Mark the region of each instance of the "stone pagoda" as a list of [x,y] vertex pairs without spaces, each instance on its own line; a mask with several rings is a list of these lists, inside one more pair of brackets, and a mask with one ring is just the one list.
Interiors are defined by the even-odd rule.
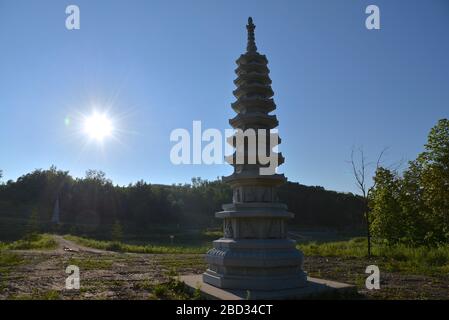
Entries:
[[[273,172],[269,174],[261,174],[269,165],[258,158],[254,161],[255,150],[265,145],[264,154],[276,160],[276,166],[282,164],[284,160],[281,154],[273,153],[272,148],[281,141],[271,130],[278,126],[278,121],[275,115],[268,114],[277,108],[274,102],[266,56],[258,53],[254,34],[255,26],[249,17],[247,28],[248,36],[247,51],[237,59],[237,78],[233,81],[237,87],[233,93],[237,100],[231,105],[237,115],[228,122],[238,132],[256,132],[255,136],[248,135],[242,139],[237,138],[237,133],[227,140],[237,151],[226,159],[234,168],[233,174],[223,179],[233,188],[233,203],[223,205],[223,211],[215,213],[217,218],[223,219],[224,237],[213,242],[213,248],[206,253],[207,270],[203,275],[203,281],[213,286],[226,289],[261,290],[279,290],[306,286],[306,273],[302,270],[303,262],[303,255],[296,247],[295,241],[287,238],[286,220],[293,217],[292,213],[288,212],[285,204],[278,202],[275,189],[286,181],[285,175]],[[257,133],[261,132],[267,135],[263,143]],[[238,161],[239,156],[244,161]]]

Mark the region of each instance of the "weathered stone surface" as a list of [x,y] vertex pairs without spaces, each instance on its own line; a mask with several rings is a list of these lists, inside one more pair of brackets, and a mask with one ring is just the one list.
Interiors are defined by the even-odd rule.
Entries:
[[203,281],[200,275],[186,275],[180,277],[180,281],[184,282],[187,288],[193,291],[199,289],[203,298],[218,300],[250,300],[295,299],[316,299],[332,297],[345,297],[357,295],[356,287],[353,285],[308,277],[304,285],[295,288],[275,290],[256,290],[222,289],[218,286],[212,285]]
[[[274,94],[269,76],[268,61],[265,55],[258,54],[254,34],[255,27],[250,17],[247,26],[248,34],[247,52],[239,57],[236,70],[237,78],[234,82],[237,87],[233,92],[237,100],[231,105],[237,115],[229,121],[233,128],[245,131],[243,137],[238,132],[227,140],[236,150],[234,154],[226,159],[234,168],[234,173],[224,179],[233,188],[233,203],[223,205],[223,211],[216,213],[216,217],[223,219],[223,227],[224,237],[213,242],[213,248],[206,254],[207,270],[203,275],[202,281],[216,287],[230,289],[271,291],[302,287],[306,285],[307,276],[303,269],[303,255],[296,247],[295,241],[287,239],[286,220],[293,217],[284,204],[278,202],[276,188],[287,180],[283,174],[262,175],[260,169],[268,167],[257,157],[258,136],[249,132],[263,132],[272,137],[275,144],[279,144],[282,140],[269,130],[278,126],[277,116],[268,114],[277,108],[272,98]],[[265,155],[270,154],[277,160],[277,165],[283,164],[284,158],[280,153],[273,153],[272,148],[276,145],[269,145],[270,139],[260,140],[262,146],[270,146]]]

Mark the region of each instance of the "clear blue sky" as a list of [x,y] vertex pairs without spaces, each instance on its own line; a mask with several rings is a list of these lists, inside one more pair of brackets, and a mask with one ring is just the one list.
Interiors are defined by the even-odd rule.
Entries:
[[[117,184],[125,184],[142,179],[154,183],[188,182],[194,176],[210,179],[231,173],[230,165],[172,165],[168,155],[173,144],[168,137],[174,128],[191,128],[193,120],[201,120],[205,128],[229,129],[228,119],[235,115],[231,108],[235,61],[245,49],[247,16],[252,16],[256,25],[256,39],[259,51],[268,56],[282,140],[281,150],[287,159],[281,170],[290,180],[340,191],[356,191],[348,162],[352,145],[363,145],[369,158],[374,158],[384,146],[391,147],[386,160],[412,159],[421,151],[429,129],[441,118],[449,116],[449,2],[444,0],[420,1],[258,1],[150,1],[102,1],[98,0],[44,1],[0,0],[0,168],[4,173],[3,180],[14,179],[36,168],[47,168],[53,164],[75,176],[83,176],[86,169],[101,169]],[[107,108],[116,120],[118,141],[106,139],[102,147],[94,143],[86,144],[87,136],[75,132],[80,125],[79,114],[89,114],[94,104],[98,109]],[[65,7],[70,4],[78,4],[81,11],[81,30],[69,31],[65,28]],[[370,4],[379,5],[381,12],[381,30],[370,31],[365,28],[365,7]],[[71,119],[70,125],[64,124],[67,117]]]

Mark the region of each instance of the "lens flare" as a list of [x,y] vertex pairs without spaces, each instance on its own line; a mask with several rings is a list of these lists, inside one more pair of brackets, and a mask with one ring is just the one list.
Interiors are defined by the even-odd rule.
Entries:
[[85,118],[84,123],[84,132],[92,139],[96,140],[100,142],[104,140],[104,138],[111,136],[113,132],[114,128],[111,119],[107,115],[103,113],[99,113],[95,111],[93,114]]

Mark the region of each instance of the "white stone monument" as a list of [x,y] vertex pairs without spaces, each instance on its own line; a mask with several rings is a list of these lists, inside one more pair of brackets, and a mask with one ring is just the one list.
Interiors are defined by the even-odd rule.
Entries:
[[[235,135],[229,139],[229,143],[236,148],[236,152],[226,160],[234,166],[233,174],[223,179],[232,186],[233,193],[233,203],[223,205],[223,211],[217,212],[216,217],[223,220],[223,237],[213,242],[213,248],[207,252],[205,257],[208,267],[202,276],[198,275],[181,276],[181,280],[191,289],[199,288],[205,297],[217,299],[266,299],[303,298],[330,291],[354,291],[354,286],[324,280],[309,278],[303,270],[303,255],[296,247],[296,242],[287,237],[286,220],[293,217],[292,213],[288,212],[285,204],[278,202],[275,189],[287,180],[282,174],[261,174],[261,168],[268,167],[259,160],[250,160],[250,156],[256,147],[251,145],[251,138],[243,143]],[[270,115],[276,108],[273,98],[267,58],[257,52],[254,35],[255,25],[250,17],[247,26],[248,36],[247,51],[237,59],[237,78],[233,81],[238,88],[233,92],[237,100],[231,105],[237,115],[229,121],[232,127],[244,131],[250,129],[264,131],[268,138],[264,141],[269,141],[270,131],[278,126],[278,121],[275,115]],[[267,152],[277,159],[277,165],[283,164],[283,156],[272,151],[272,144]],[[240,153],[246,153],[242,161],[235,161]],[[258,136],[252,143],[257,145]],[[280,139],[276,137],[275,142],[280,143]]]
[[[223,179],[233,188],[233,203],[223,205],[223,211],[216,213],[217,218],[223,219],[224,237],[213,242],[213,248],[205,255],[209,267],[203,276],[203,281],[217,287],[231,289],[264,290],[295,288],[305,285],[307,276],[302,269],[303,263],[303,254],[295,248],[296,242],[287,238],[285,223],[286,219],[292,218],[293,214],[287,211],[287,206],[277,201],[276,188],[287,180],[282,174],[261,175],[260,169],[267,166],[260,163],[259,158],[251,164],[247,155],[242,163],[238,164],[235,153],[228,161],[234,166],[234,174]],[[237,88],[233,93],[237,99],[231,106],[238,115],[229,121],[232,127],[244,131],[252,128],[256,132],[263,129],[269,142],[270,130],[278,126],[277,116],[268,114],[276,108],[273,98],[267,58],[257,52],[254,34],[255,27],[250,17],[247,26],[248,34],[247,52],[240,56],[236,62],[238,66],[236,70],[237,77],[235,81]],[[241,150],[247,153],[252,149],[256,150],[257,139],[248,140]],[[278,164],[282,164],[283,158],[281,154],[275,154]],[[229,142],[239,150],[235,136]]]

